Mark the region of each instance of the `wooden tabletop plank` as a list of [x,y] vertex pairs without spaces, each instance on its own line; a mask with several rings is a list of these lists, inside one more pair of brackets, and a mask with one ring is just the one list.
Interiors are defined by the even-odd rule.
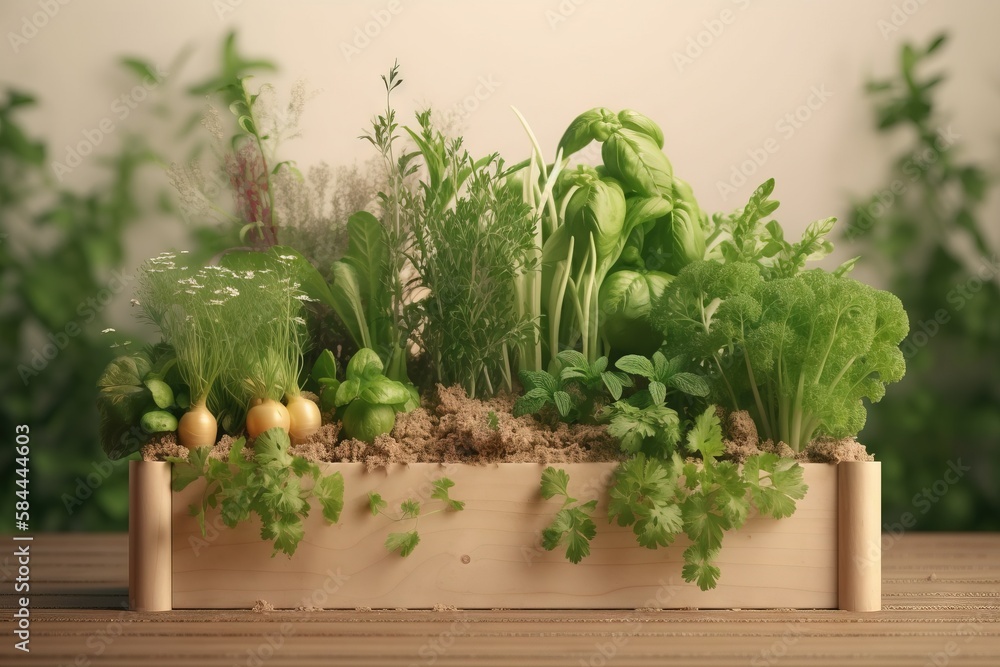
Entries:
[[[254,664],[312,665],[523,665],[662,665],[668,660],[695,665],[907,665],[1000,665],[1000,534],[910,534],[884,537],[883,612],[867,614],[824,610],[522,611],[281,611],[261,613],[240,610],[139,613],[127,611],[127,543],[125,535],[38,535],[31,544],[32,651],[28,654],[13,650],[13,620],[6,613],[0,624],[5,641],[0,647],[0,665],[69,665],[78,664],[176,666]],[[8,555],[0,560],[0,607],[16,606],[13,584],[17,568]]]

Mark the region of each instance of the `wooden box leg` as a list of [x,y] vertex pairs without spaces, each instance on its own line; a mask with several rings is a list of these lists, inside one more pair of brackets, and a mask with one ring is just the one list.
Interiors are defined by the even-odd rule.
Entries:
[[881,464],[877,462],[841,462],[838,467],[838,605],[841,610],[852,611],[879,611],[881,607]]
[[135,611],[168,611],[172,610],[171,556],[171,464],[163,462],[129,461],[129,607]]

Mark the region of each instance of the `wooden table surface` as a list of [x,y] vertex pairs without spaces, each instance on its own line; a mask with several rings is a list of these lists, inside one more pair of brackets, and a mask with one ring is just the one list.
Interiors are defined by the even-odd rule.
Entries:
[[[207,667],[217,665],[558,665],[822,665],[859,667],[863,665],[1000,665],[1000,534],[924,534],[885,538],[882,612],[713,610],[655,611],[448,611],[194,612],[138,613],[127,611],[127,543],[125,535],[40,535],[31,543],[30,582],[30,654],[14,649],[16,622],[8,611],[2,617],[1,665],[102,665]],[[18,603],[13,590],[18,568],[13,552],[18,544],[4,537],[0,606],[11,609]]]

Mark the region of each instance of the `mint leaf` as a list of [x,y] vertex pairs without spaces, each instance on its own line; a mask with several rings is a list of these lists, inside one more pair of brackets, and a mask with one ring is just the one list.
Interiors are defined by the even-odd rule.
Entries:
[[632,354],[624,356],[617,360],[615,364],[618,369],[627,373],[651,379],[654,375],[654,370],[653,363],[645,357],[639,355]]
[[519,374],[522,386],[529,391],[533,389],[540,389],[544,391],[546,395],[550,395],[558,389],[558,380],[546,371],[540,371],[522,370]]
[[546,388],[535,388],[530,390],[516,400],[513,410],[513,415],[516,417],[536,413],[547,403],[551,401],[551,394]]
[[684,372],[673,374],[667,381],[666,384],[688,395],[699,397],[704,397],[709,394],[710,388],[706,380],[701,376],[692,373]]
[[660,405],[664,403],[666,396],[666,387],[662,382],[656,381],[651,381],[649,384],[648,389],[651,399],[653,405]]
[[554,392],[552,395],[552,401],[555,405],[561,417],[565,418],[569,416],[573,408],[573,402],[569,393],[565,391],[560,390]]

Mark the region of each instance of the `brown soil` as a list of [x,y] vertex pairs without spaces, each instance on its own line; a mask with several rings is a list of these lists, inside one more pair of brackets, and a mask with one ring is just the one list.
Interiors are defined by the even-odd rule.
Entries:
[[[484,401],[469,399],[461,388],[438,386],[423,406],[407,414],[398,414],[393,432],[378,437],[371,444],[352,439],[337,442],[341,425],[335,422],[324,425],[308,442],[293,446],[290,452],[314,462],[361,462],[371,471],[395,463],[433,462],[479,464],[514,462],[566,463],[618,461],[622,458],[619,446],[602,425],[547,425],[530,416],[514,417],[512,413],[515,396],[503,395]],[[854,438],[818,440],[797,454],[785,442],[760,441],[754,421],[746,411],[726,413],[720,409],[727,458],[739,462],[762,451],[812,462],[868,461],[874,458]],[[162,460],[168,456],[187,458],[187,450],[177,444],[172,433],[155,438],[141,450],[143,460]],[[225,460],[234,441],[231,436],[224,436],[208,456]],[[247,448],[246,457],[252,459],[252,448]]]
[[719,409],[720,417],[723,427],[726,456],[740,464],[749,457],[760,452],[768,452],[805,462],[830,463],[845,461],[872,461],[875,457],[868,453],[865,447],[853,438],[834,439],[821,437],[799,452],[795,452],[784,442],[775,443],[770,440],[760,441],[755,423],[747,411],[738,411],[727,413]]
[[868,453],[864,445],[851,438],[834,439],[830,438],[822,438],[813,442],[805,450],[809,461],[823,463],[837,463],[847,461],[874,461],[874,456]]
[[371,444],[352,439],[337,443],[328,435],[320,433],[304,447],[323,445],[322,461],[362,462],[371,470],[395,463],[437,462],[486,464],[506,462],[532,462],[557,463],[619,460],[620,448],[603,426],[562,424],[552,427],[541,424],[531,416],[515,417],[511,414],[515,398],[507,395],[484,401],[469,399],[461,388],[438,386],[426,405],[406,414],[398,414],[392,433],[380,436]]

